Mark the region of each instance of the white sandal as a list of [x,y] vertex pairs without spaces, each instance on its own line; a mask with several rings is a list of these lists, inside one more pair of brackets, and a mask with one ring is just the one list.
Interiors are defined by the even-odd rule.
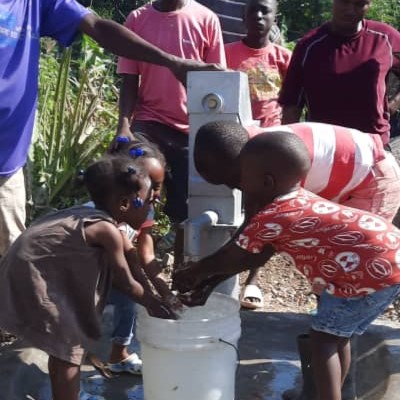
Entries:
[[251,284],[245,286],[241,299],[241,306],[245,308],[254,310],[255,309],[259,308],[263,308],[264,304],[263,294],[262,294],[261,290],[257,285]]

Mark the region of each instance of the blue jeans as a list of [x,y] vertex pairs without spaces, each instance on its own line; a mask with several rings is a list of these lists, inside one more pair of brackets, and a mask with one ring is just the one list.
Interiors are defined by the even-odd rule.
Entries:
[[132,301],[131,298],[118,290],[112,289],[108,302],[110,304],[114,305],[113,326],[113,330],[111,339],[114,343],[125,346],[128,346],[131,342],[134,336],[136,317],[136,307],[135,302]]
[[400,283],[374,292],[368,295],[349,298],[344,298],[336,297],[326,292],[323,292],[318,303],[318,310],[317,314],[312,316],[312,321],[311,325],[313,330],[337,336],[350,338],[353,334],[361,335],[374,320],[383,313],[388,306],[400,295]]

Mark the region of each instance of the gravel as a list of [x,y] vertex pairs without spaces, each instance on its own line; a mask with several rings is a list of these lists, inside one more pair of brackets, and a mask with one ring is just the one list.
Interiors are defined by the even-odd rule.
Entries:
[[[308,313],[316,308],[316,296],[310,292],[310,286],[307,281],[300,272],[279,256],[274,256],[265,266],[260,275],[259,280],[259,285],[263,292],[264,296],[264,308],[258,311],[275,312],[285,312]],[[385,312],[380,318],[384,320],[400,321],[400,298],[398,298]],[[248,273],[242,273],[240,281],[243,283]]]

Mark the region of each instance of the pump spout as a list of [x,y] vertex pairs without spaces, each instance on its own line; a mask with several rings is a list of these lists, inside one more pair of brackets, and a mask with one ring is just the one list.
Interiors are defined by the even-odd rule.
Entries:
[[218,221],[218,214],[213,211],[209,210],[205,211],[196,217],[189,219],[184,222],[184,237],[185,249],[184,256],[185,262],[191,261],[196,262],[206,255],[205,254],[204,243],[206,242],[206,238],[203,237],[208,230],[209,232],[209,228],[216,225]]

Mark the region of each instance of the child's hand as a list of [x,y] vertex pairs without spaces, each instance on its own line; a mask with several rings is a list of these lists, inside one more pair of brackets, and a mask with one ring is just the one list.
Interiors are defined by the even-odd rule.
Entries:
[[214,285],[205,283],[201,286],[193,290],[187,292],[183,294],[178,294],[179,298],[183,304],[190,307],[203,305],[207,300],[209,296],[212,292],[215,286]]
[[171,292],[170,293],[168,296],[163,297],[163,299],[170,309],[178,313],[183,310],[184,306],[180,299],[175,295]]
[[161,300],[153,295],[147,295],[143,300],[143,305],[146,309],[149,315],[153,317],[165,319],[177,319],[178,317],[175,311],[170,306],[167,302]]
[[174,271],[172,287],[177,290],[181,293],[184,293],[190,290],[195,289],[197,285],[201,284],[201,278],[195,273],[196,263],[188,263],[184,268],[180,268]]

